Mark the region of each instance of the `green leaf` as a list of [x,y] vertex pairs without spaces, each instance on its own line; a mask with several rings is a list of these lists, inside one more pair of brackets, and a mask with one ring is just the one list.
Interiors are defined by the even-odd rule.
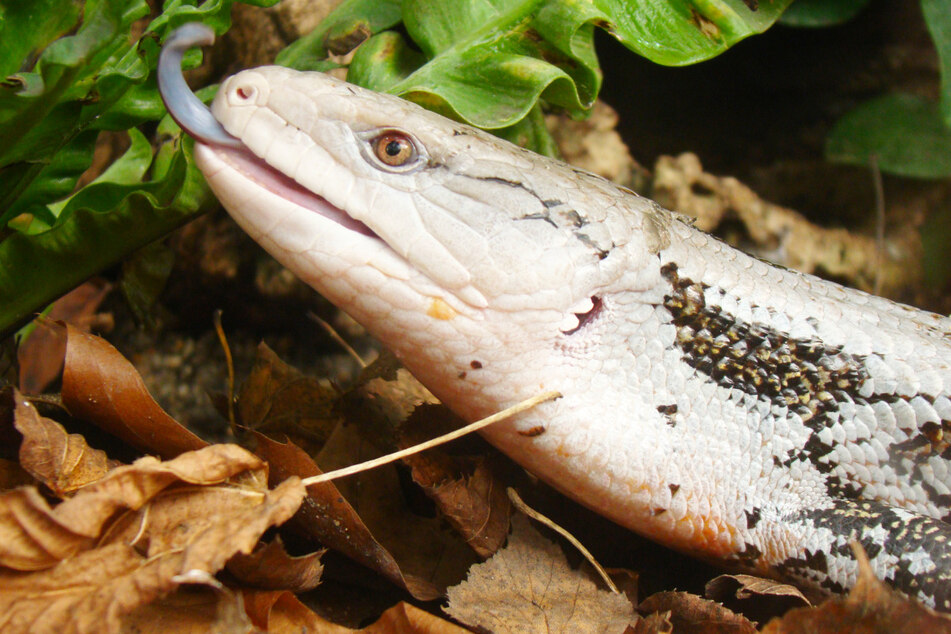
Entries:
[[[601,10],[607,23],[604,28],[627,47],[659,64],[679,66],[699,62],[720,54],[746,37],[765,31],[779,18],[792,0],[761,0],[757,2],[738,0],[594,0],[593,4]],[[587,5],[581,0],[564,0],[552,4]]]
[[[73,190],[79,177],[92,163],[96,140],[98,133],[94,130],[88,130],[78,135],[55,154],[47,164],[39,163],[18,163],[0,170],[0,192],[8,192],[9,199],[0,199],[0,226],[4,226],[11,219],[22,214],[33,214],[49,224],[55,221],[55,217],[46,206],[69,195]],[[26,176],[23,171],[34,170],[38,172],[31,177]],[[17,185],[24,185],[20,190]]]
[[386,92],[403,80],[426,62],[424,55],[410,47],[402,35],[394,31],[386,31],[371,38],[358,49],[350,64],[347,75],[348,81],[379,92]]
[[[133,23],[150,12],[146,0],[32,0],[13,6],[18,0],[0,0],[0,64],[19,72],[0,83],[0,227],[6,228],[0,243],[0,328],[6,331],[85,278],[193,217],[213,200],[201,174],[191,162],[190,144],[163,143],[153,157],[151,141],[131,126],[165,117],[158,127],[158,138],[181,133],[166,115],[156,87],[155,72],[160,42],[173,28],[188,20],[202,20],[222,32],[230,22],[231,0],[169,0],[140,40],[133,37]],[[93,182],[74,192],[78,177],[89,167],[98,131],[128,129],[132,147]],[[183,64],[193,66],[201,62],[200,50],[189,51]],[[30,12],[60,7],[57,17]],[[249,4],[270,7],[276,0],[252,0]]]
[[120,58],[128,47],[128,30],[132,22],[148,12],[148,7],[143,0],[131,2],[120,0],[90,0],[85,7],[84,21],[75,35],[61,38],[49,45],[39,58],[35,71],[17,76],[17,82],[7,82],[0,87],[0,168],[23,161],[38,164],[14,169],[24,174],[24,180],[0,190],[0,200],[9,200],[29,188],[31,180],[43,172],[43,164],[48,164],[59,150],[70,144],[83,128],[83,124],[107,107],[111,100],[117,99],[135,77],[118,79],[122,66],[107,67],[98,78],[95,74],[117,54],[117,60],[135,69],[135,60]]
[[[397,94],[452,117],[483,128],[494,129],[512,126],[527,115],[539,98],[581,116],[590,105],[600,87],[600,72],[592,48],[584,45],[591,40],[592,26],[577,23],[579,14],[553,10],[534,15],[539,4],[538,0],[497,0],[493,2],[473,0],[449,4],[433,0],[403,0],[404,23],[414,41],[430,59],[410,74],[409,69],[423,59],[392,33],[378,35],[357,50],[348,77],[352,82]],[[580,28],[586,29],[586,37],[574,38]]]
[[584,116],[600,90],[601,75],[594,47],[594,28],[599,25],[633,50],[661,64],[687,64],[711,57],[751,34],[767,29],[779,16],[790,0],[761,1],[755,11],[739,0],[465,0],[449,3],[439,0],[404,0],[401,7],[404,25],[413,42],[422,52],[422,58],[400,35],[390,32],[377,34],[356,51],[347,78],[354,83],[397,94],[452,117],[489,130],[512,126],[528,114],[539,99],[576,117]]
[[231,26],[231,0],[207,0],[199,5],[196,0],[169,0],[165,4],[161,15],[150,23],[147,32],[158,32],[162,37],[162,41],[172,31],[186,23],[199,21],[213,28],[217,35],[224,33]]
[[146,173],[152,161],[152,150],[150,141],[137,129],[132,128],[127,131],[130,138],[130,146],[122,156],[116,160],[94,180],[85,187],[84,191],[94,186],[108,183],[121,184],[135,184],[140,182]]
[[347,53],[372,35],[397,24],[401,18],[401,0],[347,0],[338,6],[312,31],[284,49],[277,55],[275,63],[300,70],[326,70],[334,64],[327,62],[328,53],[341,54]]
[[827,139],[826,156],[830,161],[867,166],[873,155],[882,171],[898,175],[921,178],[943,178],[951,175],[951,128],[945,125],[938,105],[912,94],[893,94],[874,99],[861,105],[841,118]]
[[[91,0],[87,3],[83,22],[75,35],[61,38],[49,45],[40,57],[35,70],[26,77],[20,76],[21,84],[31,90],[16,90],[17,86],[5,86],[0,96],[0,165],[20,160],[26,160],[45,152],[46,146],[23,148],[21,140],[35,132],[34,128],[41,124],[47,129],[32,136],[43,139],[52,133],[47,117],[59,105],[60,116],[56,117],[56,131],[66,132],[74,119],[78,121],[80,103],[76,100],[87,96],[95,75],[107,60],[126,43],[128,28],[134,20],[146,14],[149,9],[144,0],[129,2],[121,0]],[[60,105],[60,100],[71,100]],[[65,134],[66,141],[72,135]]]
[[814,28],[831,26],[847,22],[860,13],[868,4],[870,0],[795,0],[783,14],[779,21],[785,26]]
[[927,26],[938,54],[941,72],[941,87],[940,96],[942,114],[946,125],[951,126],[951,0],[922,0],[922,9]]
[[30,65],[30,58],[37,52],[42,50],[51,42],[74,28],[79,20],[82,4],[81,0],[1,0],[0,5],[0,78],[22,70],[28,70],[23,65]]
[[530,148],[537,153],[555,158],[561,158],[560,151],[545,122],[544,115],[540,106],[536,104],[526,117],[511,126],[492,131],[496,135],[522,147]]
[[89,200],[95,201],[102,194],[98,193],[104,185],[114,184],[131,185],[140,185],[143,177],[151,164],[153,158],[151,144],[147,138],[135,128],[130,128],[128,132],[131,143],[127,151],[96,178],[76,194],[47,206],[54,217],[60,217],[64,211],[68,212],[73,209],[87,205]]
[[94,126],[101,130],[124,130],[147,121],[153,121],[165,116],[166,110],[158,91],[154,73],[145,82],[132,86],[107,110],[95,120]]
[[93,274],[117,262],[130,252],[161,237],[203,211],[212,198],[191,158],[189,142],[186,149],[179,148],[164,175],[152,181],[133,185],[109,183],[98,184],[96,196],[77,194],[63,214],[64,220],[48,231],[33,235],[14,233],[0,243],[0,333],[5,333],[33,316],[34,312]]

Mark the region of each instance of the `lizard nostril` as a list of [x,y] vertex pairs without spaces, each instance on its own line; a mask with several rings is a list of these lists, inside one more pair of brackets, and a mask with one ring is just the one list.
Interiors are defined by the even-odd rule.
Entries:
[[235,93],[240,99],[244,100],[248,100],[252,99],[255,95],[256,91],[253,86],[240,86],[236,88]]

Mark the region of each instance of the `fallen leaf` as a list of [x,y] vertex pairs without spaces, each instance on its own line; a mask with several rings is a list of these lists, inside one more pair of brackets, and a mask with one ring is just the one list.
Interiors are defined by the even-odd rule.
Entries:
[[216,573],[236,553],[251,553],[264,531],[271,526],[283,524],[296,512],[306,492],[298,478],[289,478],[270,491],[263,490],[264,485],[195,486],[177,487],[164,492],[139,512],[126,514],[105,537],[103,543],[130,543],[137,538],[137,543],[147,545],[145,553],[150,558],[163,556],[167,553],[180,553],[182,557],[181,570],[175,574],[198,570]]
[[730,596],[734,596],[740,599],[746,599],[757,596],[787,597],[799,604],[797,607],[808,607],[810,603],[800,590],[794,586],[769,579],[743,574],[734,575],[720,575],[706,584],[705,591],[707,597],[718,602]]
[[[431,583],[403,573],[392,554],[378,542],[357,513],[331,481],[308,486],[306,500],[290,524],[298,532],[345,555],[351,559],[381,574],[392,582],[407,589],[415,598],[429,601],[442,595]],[[301,449],[292,443],[279,443],[260,434],[255,434],[257,453],[270,464],[272,481],[295,475],[304,479],[322,473],[313,460]]]
[[372,625],[357,631],[369,634],[397,634],[406,632],[422,634],[465,634],[467,630],[407,603],[402,602],[389,609]]
[[314,453],[320,449],[340,421],[340,417],[332,412],[334,404],[339,397],[339,392],[315,379],[307,376],[282,361],[269,347],[262,343],[258,347],[253,369],[241,387],[237,401],[238,420],[247,428],[272,435],[279,433],[285,434],[297,444]]
[[228,571],[239,580],[252,587],[275,590],[288,590],[294,592],[303,592],[315,588],[320,582],[323,566],[320,560],[326,550],[322,550],[297,557],[290,556],[285,550],[282,542],[279,537],[273,541],[259,547],[249,554],[236,554],[227,564]]
[[744,574],[720,575],[707,583],[705,589],[705,597],[718,602],[735,611],[740,612],[752,620],[763,623],[774,617],[782,615],[790,609],[798,607],[807,607],[812,605],[797,587],[772,580]]
[[448,590],[449,603],[446,610],[450,615],[469,626],[500,632],[623,632],[637,617],[631,604],[624,595],[600,590],[588,575],[570,567],[560,547],[542,537],[524,516],[516,515],[512,520],[513,531],[506,546],[487,561],[472,567],[466,580]]
[[134,510],[140,508],[163,490],[175,483],[208,484],[219,483],[244,472],[254,470],[263,471],[265,466],[256,456],[234,445],[214,445],[163,463],[151,457],[143,458],[130,465],[117,468],[98,481],[84,488],[52,509],[34,487],[19,488],[0,494],[0,565],[19,570],[40,570],[56,565],[59,561],[91,548],[101,535],[104,527],[117,512],[125,509]]
[[[484,457],[452,456],[442,447],[405,457],[403,461],[411,467],[413,479],[433,501],[445,518],[482,559],[488,558],[500,548],[508,535],[511,504],[505,492],[505,487]],[[400,448],[411,446],[450,431],[442,422],[447,416],[443,406],[423,406],[417,408],[401,428]]]
[[675,632],[687,634],[700,633],[724,634],[728,633],[743,634],[755,634],[756,628],[746,617],[734,613],[720,604],[686,592],[657,592],[638,604],[638,611],[644,614],[663,614],[665,621],[669,621]]
[[84,535],[56,520],[46,501],[33,486],[11,489],[0,494],[0,566],[27,571],[44,569],[55,565],[60,561],[92,548],[95,542],[95,535]]
[[[453,528],[458,531],[467,544],[484,560],[497,552],[504,542],[508,531],[511,513],[511,505],[505,493],[505,486],[499,482],[488,463],[482,459],[478,459],[471,474],[455,480],[441,482],[424,488]],[[414,481],[417,472],[414,468]]]
[[608,568],[605,570],[619,591],[623,592],[634,605],[638,604],[639,588],[639,574],[635,571],[627,569],[617,568]]
[[253,625],[242,604],[241,595],[226,588],[212,588],[183,585],[170,595],[138,607],[121,617],[121,631],[139,634],[166,634],[171,631],[177,634],[204,634],[208,632],[233,633],[253,632]]
[[[352,506],[373,536],[394,558],[405,578],[412,577],[426,580],[441,594],[445,588],[462,580],[470,566],[478,560],[476,554],[448,524],[433,513],[430,506],[428,514],[416,513],[408,502],[407,487],[411,496],[414,491],[412,486],[400,480],[399,465],[390,464],[335,481],[336,488]],[[357,424],[340,425],[315,460],[325,472],[379,457],[383,452],[375,441],[367,436],[368,430]],[[429,502],[420,495],[421,502]]]
[[633,627],[633,634],[672,634],[674,630],[673,626],[669,619],[670,612],[661,613],[657,612],[637,620]]
[[467,630],[405,602],[398,603],[383,613],[375,623],[362,629],[353,629],[332,623],[317,615],[292,594],[287,592],[251,593],[245,592],[245,605],[255,625],[271,634],[295,634],[301,632],[318,632],[325,634],[467,634]]
[[[32,395],[42,393],[59,375],[62,368],[66,344],[65,335],[62,328],[46,326],[41,323],[33,331],[19,346],[17,352],[20,391]],[[59,320],[70,323],[82,331],[88,331],[100,304],[112,289],[110,284],[100,281],[87,281],[55,301],[46,317],[47,323]]]
[[93,424],[141,450],[168,459],[185,452],[206,447],[207,443],[186,429],[171,417],[154,401],[133,365],[105,340],[82,332],[67,324],[67,343],[62,392],[63,403],[72,415]]
[[[442,588],[461,579],[475,558],[469,548],[438,518],[417,516],[408,511],[394,466],[339,481],[310,487],[308,500],[292,523],[296,530],[374,570],[408,591],[417,599],[429,600],[442,596]],[[337,425],[316,459],[325,470],[357,463],[395,448],[395,429],[418,404],[434,398],[390,357],[384,356],[362,372],[357,388],[349,392],[342,409],[356,418]],[[291,474],[307,477],[321,473],[316,462],[296,445],[279,443],[256,434],[258,453],[270,463],[273,477],[279,479]],[[293,377],[296,373],[279,363],[268,362],[258,379],[260,393],[274,392],[285,377]]]
[[915,634],[951,633],[951,615],[942,614],[930,609],[892,589],[876,577],[869,564],[867,556],[861,550],[856,554],[859,566],[857,582],[847,596],[831,598],[815,608],[794,608],[781,617],[770,620],[762,630],[763,634],[810,634],[828,632]]
[[357,421],[367,431],[366,438],[374,442],[383,451],[388,451],[396,446],[396,431],[418,406],[425,404],[438,404],[438,400],[416,379],[407,371],[391,353],[384,351],[377,359],[362,371],[355,386],[342,397],[340,408],[347,421]]
[[15,427],[23,436],[19,453],[21,466],[35,478],[44,484],[58,497],[62,498],[67,494],[100,479],[118,464],[110,461],[104,452],[92,448],[87,445],[84,437],[78,434],[70,434],[57,422],[41,416],[34,406],[19,393],[14,392],[15,406]]
[[119,616],[154,597],[142,598],[148,589],[135,587],[129,582],[141,577],[159,563],[146,564],[144,558],[127,545],[115,544],[105,548],[81,552],[44,571],[32,573],[18,572],[0,569],[0,583],[4,590],[0,594],[0,630],[15,632],[55,632],[59,634],[76,632],[117,631]]
[[[185,521],[171,527],[169,520],[175,515],[162,508],[142,512],[140,524],[145,528],[140,540],[150,543],[146,556],[121,540],[79,553],[46,570],[30,573],[0,569],[0,629],[7,631],[74,632],[119,632],[121,616],[175,590],[181,583],[193,580],[209,580],[237,552],[250,552],[266,528],[285,522],[294,512],[305,494],[297,478],[286,481],[271,491],[262,492],[239,488],[207,487],[229,503],[209,506],[207,498],[192,497],[191,503],[161,498],[152,503],[158,507],[178,504],[189,507],[191,522]],[[202,521],[211,512],[218,521]],[[235,499],[243,499],[244,505],[234,505]],[[228,508],[224,513],[215,506]]]

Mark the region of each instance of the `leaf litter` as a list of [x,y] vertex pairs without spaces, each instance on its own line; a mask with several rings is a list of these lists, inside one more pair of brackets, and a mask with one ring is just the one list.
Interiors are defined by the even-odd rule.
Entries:
[[0,629],[7,631],[119,631],[123,614],[175,590],[183,577],[194,578],[197,571],[215,575],[236,552],[250,553],[266,529],[285,522],[299,507],[305,491],[299,480],[291,478],[272,490],[266,489],[266,464],[239,446],[213,445],[164,462],[148,457],[115,469],[52,508],[34,486],[5,491],[0,498],[0,588]]
[[10,394],[15,404],[14,425],[23,437],[19,451],[19,463],[31,475],[46,486],[58,497],[62,497],[100,479],[119,464],[110,460],[104,452],[90,447],[82,435],[68,433],[62,425],[49,418],[43,417],[31,403],[18,395]]
[[588,574],[571,568],[559,546],[543,538],[522,515],[512,520],[513,530],[506,547],[485,562],[471,567],[467,580],[449,589],[447,613],[468,625],[491,631],[522,633],[545,632],[621,632],[637,618],[634,607],[624,594],[616,594],[599,588]]
[[[627,596],[599,589],[593,576],[569,563],[560,547],[534,531],[520,514],[508,535],[511,510],[503,491],[513,481],[526,488],[539,487],[479,439],[467,438],[368,473],[305,487],[299,480],[418,442],[456,424],[414,379],[386,358],[366,369],[355,387],[345,390],[302,375],[263,346],[255,370],[242,388],[237,408],[241,425],[293,436],[309,450],[253,432],[239,434],[254,453],[232,444],[208,445],[160,410],[131,364],[103,340],[68,327],[62,402],[72,415],[97,425],[147,453],[160,455],[121,465],[68,429],[69,417],[46,417],[20,393],[0,392],[0,436],[17,431],[20,474],[3,481],[27,485],[0,491],[0,626],[5,631],[116,631],[133,626],[143,631],[226,631],[413,632],[460,632],[459,625],[400,600],[369,625],[321,615],[320,591],[329,582],[318,545],[338,551],[422,600],[448,596],[450,616],[476,629],[502,632],[567,631],[577,632],[752,631],[754,624],[719,604],[688,593],[658,592],[637,604],[637,573],[621,569],[611,575],[626,580]],[[768,631],[797,631],[796,624],[814,623],[817,632],[832,631],[870,603],[911,616],[890,631],[911,631],[908,623],[927,623],[931,631],[940,631],[949,621],[909,601],[894,608],[885,586],[872,593],[866,580],[848,598],[794,611],[766,626]],[[761,605],[760,596],[791,596],[794,590],[762,579],[737,577],[710,596]],[[788,601],[758,617],[760,624],[790,609]],[[272,530],[279,525],[292,550]]]

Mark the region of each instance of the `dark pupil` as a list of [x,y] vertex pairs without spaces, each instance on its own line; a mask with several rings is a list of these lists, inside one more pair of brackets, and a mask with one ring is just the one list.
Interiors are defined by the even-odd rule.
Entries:
[[394,157],[399,155],[402,151],[403,145],[400,141],[396,140],[392,140],[387,143],[385,147],[385,151],[388,156]]

